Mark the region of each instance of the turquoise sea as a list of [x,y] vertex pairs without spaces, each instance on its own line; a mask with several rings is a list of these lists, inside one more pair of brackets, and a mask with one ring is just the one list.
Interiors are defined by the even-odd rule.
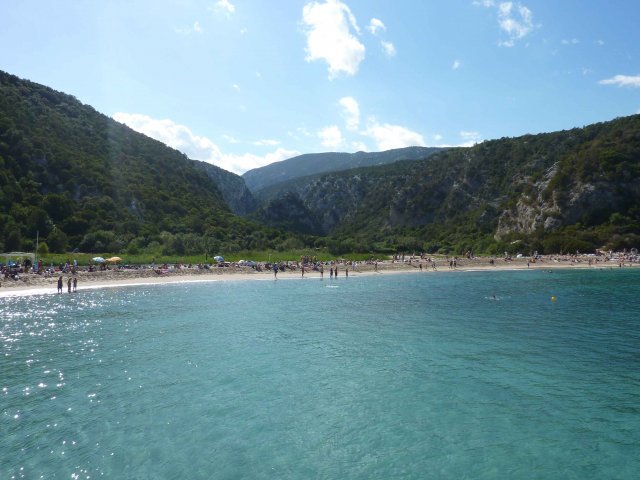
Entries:
[[640,479],[640,269],[609,270],[422,273],[297,280],[226,281],[87,290],[72,294],[0,298],[0,478],[225,479]]

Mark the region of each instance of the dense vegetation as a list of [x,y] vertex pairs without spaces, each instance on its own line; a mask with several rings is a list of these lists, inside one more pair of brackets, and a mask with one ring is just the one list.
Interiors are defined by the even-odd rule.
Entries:
[[425,251],[436,253],[568,252],[638,247],[640,243],[640,114],[567,131],[488,141],[473,147],[442,150],[415,147],[373,154],[308,154],[247,175],[264,188],[253,196],[241,177],[192,159],[110,119],[72,97],[0,71],[0,251],[34,250],[37,234],[42,254],[73,251],[161,256],[206,256],[254,251],[369,252]]
[[43,249],[57,253],[75,249],[86,252],[123,252],[154,251],[171,254],[286,248],[294,248],[309,242],[302,237],[263,227],[232,214],[213,179],[186,156],[124,126],[82,104],[73,97],[0,71],[0,251],[34,250],[37,233]]
[[560,132],[488,141],[470,148],[451,149],[420,161],[410,161],[290,180],[264,190],[262,195],[269,202],[255,216],[272,225],[285,225],[287,219],[276,217],[283,210],[270,207],[282,195],[295,196],[323,228],[321,233],[329,235],[345,249],[385,251],[410,250],[436,252],[544,252],[548,253],[581,251],[590,252],[598,248],[631,248],[640,245],[640,116],[636,115],[608,122]]

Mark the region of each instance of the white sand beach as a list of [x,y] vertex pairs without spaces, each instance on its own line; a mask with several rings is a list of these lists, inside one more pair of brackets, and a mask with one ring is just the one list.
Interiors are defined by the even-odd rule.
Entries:
[[[74,275],[57,272],[48,276],[31,273],[21,274],[18,280],[7,278],[0,281],[0,297],[32,295],[57,293],[57,280],[62,275],[63,283],[63,293],[67,293],[67,282],[69,278],[77,277],[77,290],[152,284],[181,283],[210,281],[275,280],[274,271],[265,269],[258,271],[250,267],[243,267],[232,264],[228,266],[204,268],[183,265],[173,266],[160,273],[152,268],[113,268],[102,271],[89,272],[82,268]],[[535,261],[527,258],[514,258],[509,260],[484,257],[468,258],[457,258],[455,268],[449,264],[453,257],[429,257],[437,265],[434,270],[432,262],[417,258],[401,260],[387,260],[374,263],[358,262],[355,266],[342,262],[337,264],[339,279],[348,277],[399,273],[434,274],[446,272],[450,273],[470,271],[512,270],[525,269],[534,270],[564,268],[592,268],[637,268],[640,264],[637,258],[625,257],[598,257],[586,256],[549,256],[539,258]],[[300,268],[280,270],[277,275],[277,279],[320,279],[320,271],[305,267],[304,278]],[[331,265],[325,265],[323,278],[329,279]]]

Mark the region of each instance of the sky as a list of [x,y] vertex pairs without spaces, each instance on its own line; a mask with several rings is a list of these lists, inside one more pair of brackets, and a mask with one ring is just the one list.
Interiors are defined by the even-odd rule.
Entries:
[[305,153],[379,151],[408,146],[470,146],[485,140],[563,130],[640,113],[640,3],[636,0],[528,0],[509,2],[494,0],[123,0],[98,1],[0,0],[0,69],[69,94],[108,116],[189,155],[237,173]]

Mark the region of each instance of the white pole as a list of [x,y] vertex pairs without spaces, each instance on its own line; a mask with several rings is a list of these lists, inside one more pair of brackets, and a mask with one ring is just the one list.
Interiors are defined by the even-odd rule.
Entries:
[[34,265],[31,267],[35,269],[35,270],[37,274],[37,260],[39,241],[39,231],[37,231],[36,248],[34,259]]

